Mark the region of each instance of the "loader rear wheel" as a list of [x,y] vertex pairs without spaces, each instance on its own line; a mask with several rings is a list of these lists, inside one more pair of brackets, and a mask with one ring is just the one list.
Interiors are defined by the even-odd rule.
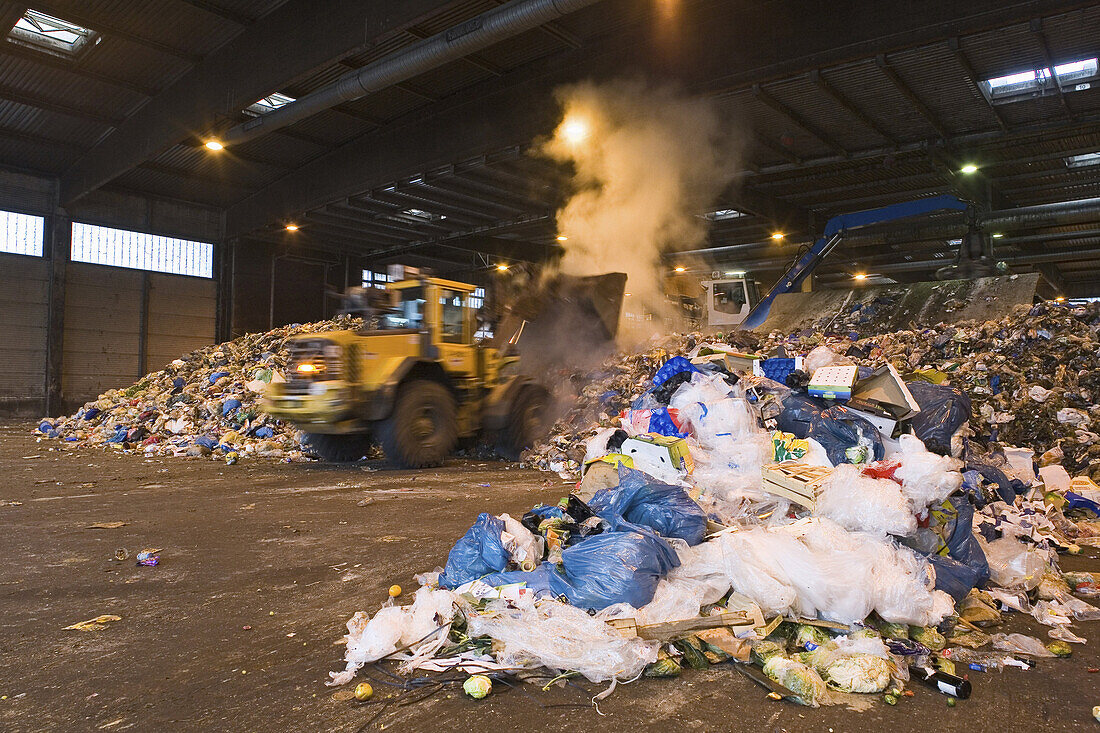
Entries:
[[511,406],[506,426],[500,433],[497,448],[498,453],[503,457],[510,460],[518,460],[524,450],[533,446],[535,442],[544,436],[549,426],[550,401],[549,394],[544,387],[529,385],[521,388]]
[[305,443],[311,451],[326,461],[340,463],[354,462],[364,457],[369,447],[368,436],[361,434],[332,435],[311,433],[306,435]]
[[412,380],[399,388],[392,413],[389,418],[381,422],[376,435],[388,460],[399,467],[416,468],[439,466],[456,445],[457,439],[456,403],[452,394],[443,384],[428,380]]

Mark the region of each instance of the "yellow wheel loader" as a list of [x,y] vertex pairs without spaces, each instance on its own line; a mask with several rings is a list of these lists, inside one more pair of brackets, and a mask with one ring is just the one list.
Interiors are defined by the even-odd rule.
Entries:
[[265,395],[265,411],[304,430],[312,452],[329,461],[355,461],[364,456],[372,439],[380,443],[387,459],[396,466],[414,468],[440,465],[461,439],[479,437],[492,442],[502,455],[513,459],[548,427],[549,391],[516,371],[517,358],[509,352],[475,342],[476,312],[469,300],[476,286],[438,278],[427,277],[388,284],[386,290],[359,291],[361,296],[371,300],[363,330],[328,332],[298,336],[290,341],[286,382],[271,385]]

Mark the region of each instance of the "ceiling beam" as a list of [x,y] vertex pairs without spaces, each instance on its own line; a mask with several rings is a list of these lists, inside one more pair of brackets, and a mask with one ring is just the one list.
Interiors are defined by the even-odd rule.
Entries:
[[898,91],[928,123],[941,139],[946,139],[950,136],[939,119],[916,94],[887,60],[885,54],[878,54],[876,58],[876,65],[891,82]]
[[358,0],[290,0],[249,27],[228,44],[207,56],[200,64],[158,94],[61,176],[61,202],[66,205],[182,140],[206,134],[224,120],[238,119],[239,112],[257,99],[358,50],[379,37],[422,20],[425,15],[451,4],[454,0],[377,0],[366,4]]
[[1060,104],[1067,118],[1071,120],[1075,119],[1075,114],[1069,105],[1060,80],[1055,69],[1056,64],[1052,56],[1047,39],[1042,29],[1042,18],[1034,18],[1030,23],[1030,30],[1035,35],[1045,63],[1050,70]]
[[121,118],[88,108],[75,106],[53,100],[41,95],[16,89],[5,85],[0,85],[0,99],[7,100],[22,105],[71,117],[98,122],[110,127],[116,127],[122,122]]
[[[1040,6],[1030,1],[973,0],[967,3],[906,4],[856,0],[831,7],[826,19],[815,13],[793,13],[778,24],[772,4],[684,3],[684,33],[696,41],[680,51],[678,63],[670,67],[637,40],[642,28],[629,24],[590,42],[582,50],[564,51],[531,62],[501,78],[479,83],[424,110],[418,110],[348,142],[228,208],[227,225],[230,233],[243,233],[277,219],[281,212],[312,208],[407,175],[511,145],[523,145],[553,130],[560,118],[552,93],[563,83],[620,78],[623,67],[678,82],[693,92],[715,91],[732,69],[756,79],[780,67],[790,75],[856,58],[864,58],[1004,26],[1040,14],[1051,14],[1086,6],[1082,0],[1044,0]],[[746,39],[768,37],[769,43],[729,43],[731,25]],[[904,32],[883,34],[883,28],[906,28]]]
[[121,39],[129,43],[166,55],[172,56],[193,65],[199,62],[200,56],[181,48],[152,39],[117,25],[100,16],[84,14],[80,9],[86,3],[80,2],[68,2],[64,0],[34,0],[34,6],[36,10],[55,16],[108,36]]
[[214,16],[241,26],[246,26],[255,22],[255,18],[227,9],[212,2],[205,0],[176,0],[176,2],[180,2],[193,7]]
[[781,102],[764,89],[760,84],[752,86],[752,93],[756,99],[788,119],[797,126],[821,142],[827,147],[842,156],[847,156],[847,151],[827,134],[806,119],[801,115]]
[[94,81],[112,87],[125,90],[144,97],[149,97],[155,94],[157,90],[75,64],[72,61],[36,52],[30,49],[11,43],[0,43],[0,55],[32,62],[38,65],[61,71],[73,76]]
[[965,72],[968,84],[977,98],[982,99],[1003,132],[1009,132],[1009,126],[998,109],[979,87],[979,76],[962,48],[959,37],[953,37],[947,40],[949,48],[953,53],[956,60]]
[[829,83],[822,74],[820,69],[815,69],[810,72],[809,78],[816,86],[839,106],[871,130],[891,144],[897,144],[898,140],[881,125],[870,117],[844,96]]

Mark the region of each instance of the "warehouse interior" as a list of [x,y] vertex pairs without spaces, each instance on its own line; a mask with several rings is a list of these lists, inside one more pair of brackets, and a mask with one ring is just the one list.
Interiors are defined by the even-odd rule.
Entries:
[[[1039,271],[1044,296],[1097,297],[1100,177],[1095,35],[1100,10],[1090,3],[936,4],[914,8],[855,2],[821,19],[770,2],[746,8],[719,2],[599,2],[353,101],[337,103],[272,131],[258,125],[243,141],[213,152],[204,144],[286,105],[495,7],[492,2],[318,3],[305,16],[297,3],[160,1],[153,3],[42,2],[35,10],[89,31],[66,49],[42,48],[47,41],[10,36],[0,50],[5,68],[0,129],[0,208],[38,218],[27,256],[3,254],[6,306],[20,314],[3,325],[10,369],[0,399],[6,411],[57,414],[204,342],[332,315],[338,303],[326,296],[394,263],[429,267],[443,277],[486,280],[496,263],[545,262],[560,248],[554,212],[568,194],[569,173],[532,150],[559,120],[553,89],[569,82],[646,76],[716,99],[745,142],[738,172],[714,205],[705,248],[723,247],[720,265],[750,271],[766,286],[830,216],[938,193],[956,191],[1005,214],[1039,212],[997,233],[998,256],[1018,271]],[[825,287],[869,269],[902,283],[925,280],[952,255],[952,231],[907,223],[843,244],[814,276]],[[202,280],[98,268],[94,255],[72,256],[74,222],[205,244]],[[1058,83],[1040,79],[1000,99],[985,89],[988,80],[1050,67],[1065,67]],[[1,18],[12,27],[28,8],[5,2]]]
[[[576,491],[594,456],[620,455],[607,440],[595,454],[589,442],[599,429],[623,428],[674,357],[744,359],[803,359],[827,345],[840,364],[960,387],[973,420],[928,450],[962,461],[953,473],[980,484],[965,456],[977,444],[1008,477],[1003,449],[1032,451],[1037,472],[1018,508],[1056,484],[1040,467],[1067,467],[1058,506],[1074,527],[1063,544],[1030,536],[1067,575],[1096,577],[1100,423],[1096,308],[1100,302],[1100,1],[1048,0],[804,3],[783,0],[196,0],[0,0],[0,462],[0,511],[14,530],[0,548],[13,561],[5,585],[0,726],[12,730],[420,730],[463,727],[542,728],[607,722],[611,729],[730,728],[729,698],[743,700],[741,723],[769,731],[833,725],[871,731],[889,717],[900,730],[1028,724],[1062,729],[1093,724],[1065,695],[1093,704],[1097,650],[1074,645],[1073,669],[1048,659],[1011,686],[971,673],[982,706],[945,714],[943,699],[886,690],[887,712],[852,702],[802,708],[767,700],[753,677],[698,671],[705,685],[647,679],[603,700],[593,676],[545,663],[563,678],[522,686],[504,664],[485,707],[471,708],[470,675],[432,678],[383,673],[370,694],[323,686],[344,651],[325,648],[354,613],[391,598],[409,604],[416,572],[441,567],[453,542],[490,502],[515,516]],[[535,381],[484,393],[487,407],[473,419],[463,411],[470,380],[450,389],[460,414],[443,459],[393,458],[392,449],[328,448],[365,424],[394,433],[402,379],[437,374],[422,363],[381,382],[354,419],[312,430],[279,406],[281,371],[333,368],[287,355],[287,339],[328,331],[367,334],[347,305],[400,291],[399,279],[441,289],[436,312],[461,302],[460,338],[496,337],[476,363],[508,358],[527,324],[576,307],[574,292],[531,317],[517,304],[560,274],[585,278],[625,272],[612,307],[584,312],[618,352],[573,322],[551,333],[549,353],[526,357],[561,383],[544,393],[560,421],[550,439],[485,452],[466,443],[476,430],[512,430]],[[133,567],[135,547],[157,557],[163,545],[191,567]],[[59,641],[51,628],[103,613],[121,617]],[[768,431],[766,387],[745,398]],[[821,396],[785,373],[768,384]],[[439,344],[407,325],[441,364]],[[991,277],[1000,285],[929,285]],[[219,431],[195,440],[206,417]],[[1030,584],[1023,603],[1043,604]]]

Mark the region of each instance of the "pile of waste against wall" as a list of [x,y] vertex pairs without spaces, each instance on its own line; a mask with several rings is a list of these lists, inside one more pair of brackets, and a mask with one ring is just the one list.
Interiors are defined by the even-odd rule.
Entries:
[[[520,517],[481,513],[453,547],[443,568],[417,576],[421,586],[408,606],[389,600],[373,615],[360,611],[349,622],[343,669],[330,673],[332,685],[347,684],[382,660],[398,661],[400,673],[457,681],[476,674],[478,697],[487,694],[493,680],[553,681],[575,676],[614,685],[725,663],[769,690],[769,696],[811,706],[832,704],[848,693],[879,694],[892,706],[911,694],[914,681],[957,700],[969,697],[976,672],[1035,668],[1038,659],[1070,656],[1085,622],[1100,620],[1100,609],[1082,598],[1097,595],[1098,572],[1060,572],[1058,556],[1100,546],[1100,493],[1094,422],[1100,418],[1100,307],[1040,305],[997,322],[861,337],[859,333],[667,338],[577,379],[579,395],[546,444],[526,454],[527,463],[577,482],[557,505],[537,505]],[[1012,614],[1027,614],[1047,629],[1046,638],[995,631]]]
[[308,460],[301,447],[301,432],[263,413],[259,407],[265,386],[273,381],[282,381],[287,361],[286,339],[298,334],[358,328],[360,319],[343,316],[317,323],[287,326],[202,348],[178,358],[162,370],[148,374],[132,386],[104,393],[69,417],[44,418],[36,428],[41,435],[81,445],[142,452],[151,456],[194,456],[220,458],[231,464],[246,456],[285,460]]

